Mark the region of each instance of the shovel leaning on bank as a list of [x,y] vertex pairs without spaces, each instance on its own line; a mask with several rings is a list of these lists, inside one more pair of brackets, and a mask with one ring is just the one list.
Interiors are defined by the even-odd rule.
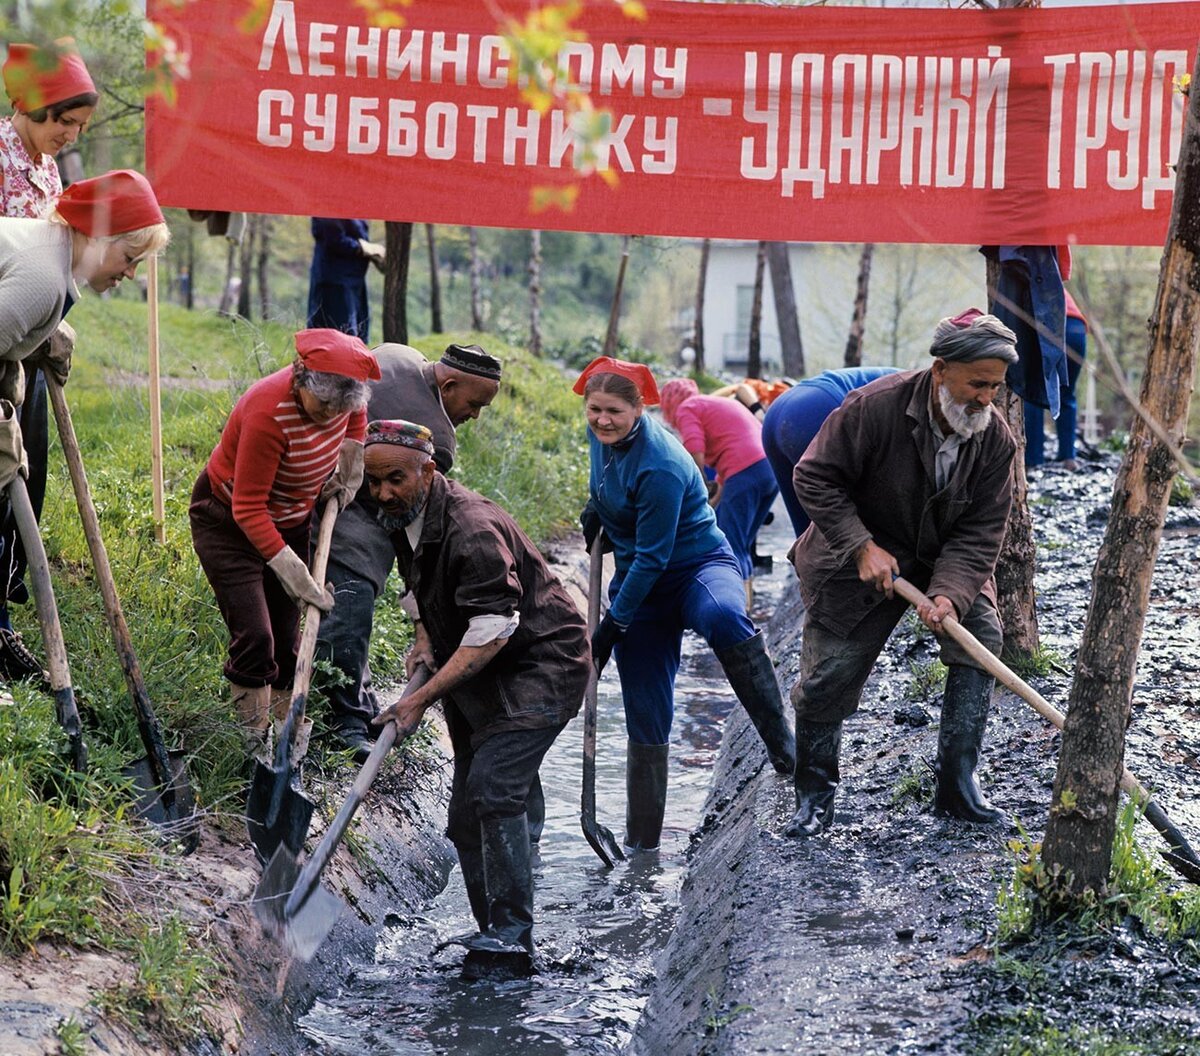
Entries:
[[[292,755],[296,735],[304,721],[318,633],[321,620],[321,609],[308,604],[297,659],[290,709],[280,733],[271,766],[256,760],[246,805],[246,820],[249,837],[261,862],[267,863],[281,843],[286,845],[293,855],[298,855],[303,847],[315,804],[292,783],[293,769]],[[319,586],[324,583],[334,526],[339,511],[336,501],[328,501],[322,516],[311,571],[314,580]]]
[[[301,870],[295,854],[282,842],[276,849],[255,891],[253,906],[255,914],[267,934],[281,942],[290,955],[307,962],[311,959],[341,914],[343,902],[319,886],[319,880],[365,796],[378,774],[384,759],[395,743],[401,742],[414,731],[416,725],[399,730],[395,722],[388,722],[380,733],[368,758],[360,770],[346,800],[318,845]],[[425,684],[431,676],[425,666],[417,666],[401,699]]]
[[[599,674],[593,662],[590,667],[584,702],[583,769],[581,801],[581,826],[588,843],[608,868],[613,867],[616,860],[624,860],[625,856],[611,831],[597,821],[595,788],[598,693]],[[603,573],[603,532],[599,530],[593,542],[589,570],[587,626],[589,638],[593,635],[599,621]]]
[[148,754],[124,768],[124,773],[133,780],[138,796],[135,808],[138,814],[181,845],[185,855],[194,850],[199,841],[199,826],[194,811],[194,798],[185,768],[183,751],[168,752],[163,741],[162,730],[149,700],[117,593],[69,410],[61,384],[48,374],[46,382],[80,515],[102,596],[106,615],[133,702],[140,736]]
[[[951,615],[942,620],[946,633],[986,670],[1028,703],[1036,711],[1060,730],[1064,728],[1065,716],[986,648]],[[1172,850],[1162,852],[1164,858],[1185,878],[1200,884],[1200,859],[1185,837],[1169,819],[1147,790],[1128,769],[1124,767],[1119,787],[1142,805],[1145,817],[1166,840]],[[915,607],[931,599],[905,579],[896,576],[892,585],[895,592]]]
[[73,768],[80,773],[86,768],[87,750],[83,740],[81,724],[71,680],[69,665],[46,555],[24,479],[18,474],[8,487],[9,500],[24,549],[45,650],[58,722],[69,737]]

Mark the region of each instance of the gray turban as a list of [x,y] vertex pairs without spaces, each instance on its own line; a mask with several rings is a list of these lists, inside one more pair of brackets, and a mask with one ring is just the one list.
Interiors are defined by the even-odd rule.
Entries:
[[1019,357],[1016,348],[1016,334],[997,317],[972,308],[957,316],[942,319],[935,329],[930,355],[947,361],[969,363],[984,359],[998,359],[1011,364],[1018,362]]

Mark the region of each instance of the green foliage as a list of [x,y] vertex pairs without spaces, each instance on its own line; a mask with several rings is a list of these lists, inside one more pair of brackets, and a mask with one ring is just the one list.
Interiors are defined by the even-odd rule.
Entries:
[[1124,453],[1128,446],[1129,440],[1129,433],[1124,430],[1114,430],[1106,436],[1102,438],[1099,444],[1101,449],[1118,453]]
[[715,986],[710,986],[707,992],[705,1003],[709,1006],[709,1011],[706,1017],[703,1032],[705,1036],[714,1037],[744,1014],[754,1011],[754,1006],[743,1003],[738,1003],[728,1007],[721,1006],[718,1002],[718,996]]
[[56,1038],[59,1044],[60,1056],[86,1056],[86,1042],[89,1036],[88,1030],[71,1015],[60,1023],[56,1031]]
[[911,663],[910,670],[912,680],[905,690],[905,698],[911,700],[928,700],[941,694],[944,690],[948,669],[940,660],[930,659]]
[[892,806],[898,808],[910,803],[918,804],[929,801],[932,797],[932,788],[928,778],[928,771],[923,767],[906,773],[900,777],[893,788],[891,799]]
[[1169,501],[1169,505],[1176,506],[1190,506],[1195,498],[1195,490],[1191,481],[1180,472],[1173,477]]
[[973,1024],[978,1042],[969,1049],[974,1056],[1188,1056],[1195,1052],[1195,1043],[1180,1035],[1150,1027],[1118,1034],[1099,1026],[1073,1024],[1065,1029],[1053,1025],[1041,1010],[1027,1008],[1012,1013],[980,1017]]
[[1025,678],[1033,676],[1045,677],[1056,671],[1060,673],[1066,673],[1065,659],[1059,651],[1052,647],[1040,643],[1033,653],[1028,655],[1023,654],[1009,658],[1009,664],[1015,672]]

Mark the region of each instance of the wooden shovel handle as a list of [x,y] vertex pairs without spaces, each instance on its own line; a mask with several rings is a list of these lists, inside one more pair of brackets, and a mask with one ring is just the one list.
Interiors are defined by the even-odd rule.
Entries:
[[[310,604],[305,607],[304,625],[298,650],[291,705],[294,711],[298,699],[301,705],[296,720],[303,718],[307,694],[313,670],[316,643],[321,622],[322,613],[318,607]],[[334,528],[339,511],[337,501],[331,500],[326,504],[320,523],[317,542],[311,566],[311,574],[318,587],[323,589]]]

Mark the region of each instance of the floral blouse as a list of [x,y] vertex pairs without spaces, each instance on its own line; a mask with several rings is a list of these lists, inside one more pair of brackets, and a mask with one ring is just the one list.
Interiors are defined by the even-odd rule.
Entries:
[[9,117],[0,119],[0,216],[41,219],[49,215],[62,192],[62,185],[55,159],[44,153],[38,162],[33,162]]

